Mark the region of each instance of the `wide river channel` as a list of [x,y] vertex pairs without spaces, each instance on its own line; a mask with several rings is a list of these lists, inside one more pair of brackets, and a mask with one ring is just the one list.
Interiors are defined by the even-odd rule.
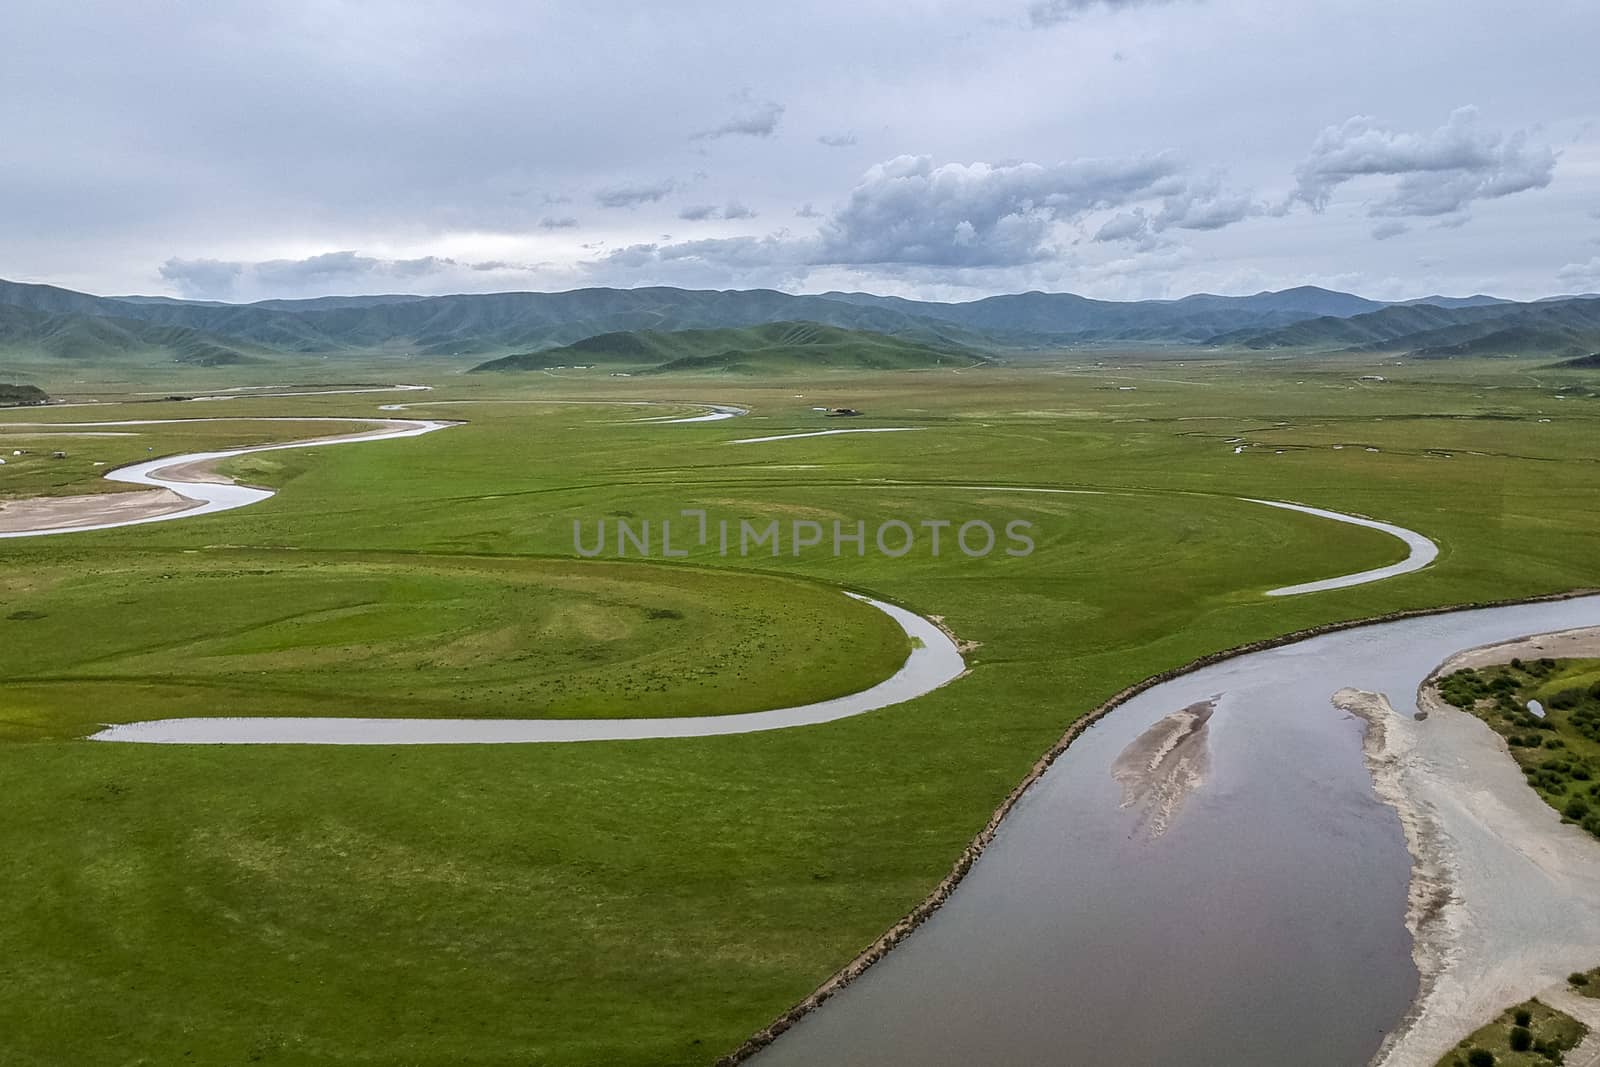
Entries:
[[890,954],[755,1057],[760,1067],[968,1067],[973,1064],[1165,1063],[1360,1067],[1405,1018],[1419,986],[1405,923],[1410,862],[1397,815],[1378,800],[1360,748],[1365,723],[1334,708],[1329,697],[1344,686],[1387,694],[1399,714],[1411,715],[1420,682],[1456,651],[1533,634],[1600,624],[1600,596],[1576,600],[1468,611],[1367,626],[1235,658],[1152,688],[1127,702],[1083,734],[1024,797],[991,846],[943,908]]

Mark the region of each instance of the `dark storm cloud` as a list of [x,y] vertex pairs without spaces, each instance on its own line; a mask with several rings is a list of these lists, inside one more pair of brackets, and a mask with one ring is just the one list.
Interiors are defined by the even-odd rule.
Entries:
[[1476,107],[1463,107],[1452,113],[1444,125],[1426,134],[1401,133],[1367,116],[1358,116],[1324,130],[1316,139],[1308,156],[1297,169],[1294,199],[1320,212],[1327,208],[1337,188],[1358,178],[1384,177],[1396,179],[1385,194],[1370,204],[1368,213],[1375,217],[1435,217],[1457,215],[1478,200],[1495,199],[1550,185],[1557,160],[1551,148],[1530,144],[1525,130],[1506,134],[1482,127]]

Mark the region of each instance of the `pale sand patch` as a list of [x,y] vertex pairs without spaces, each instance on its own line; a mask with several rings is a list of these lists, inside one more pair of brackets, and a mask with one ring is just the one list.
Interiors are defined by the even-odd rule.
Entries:
[[1557,659],[1600,657],[1600,627],[1591,627],[1545,635],[1535,635],[1496,645],[1463,651],[1454,656],[1434,672],[1429,680],[1468,667],[1476,668],[1509,662],[1513,658],[1534,659],[1546,657]]
[[1139,827],[1152,839],[1162,836],[1187,799],[1211,772],[1207,725],[1216,707],[1216,697],[1194,704],[1159,720],[1126,747],[1114,761],[1111,772],[1123,791],[1123,808],[1139,807]]
[[0,533],[94,525],[107,522],[146,518],[180,512],[197,506],[197,502],[189,500],[169,489],[152,489],[140,491],[104,493],[75,496],[31,498],[0,503]]
[[1421,976],[1418,1000],[1405,1024],[1391,1035],[1373,1062],[1384,1067],[1429,1067],[1462,1038],[1512,1005],[1539,994],[1550,1004],[1564,986],[1566,974],[1600,964],[1600,843],[1576,826],[1569,825],[1529,787],[1501,737],[1478,718],[1444,703],[1432,689],[1436,677],[1464,666],[1486,666],[1518,656],[1590,656],[1600,654],[1600,627],[1474,649],[1451,658],[1424,682],[1415,702],[1426,718],[1396,711],[1384,695],[1344,689],[1334,695],[1334,705],[1367,719],[1366,754],[1380,798],[1399,813],[1414,863],[1408,923],[1414,935],[1413,954]]

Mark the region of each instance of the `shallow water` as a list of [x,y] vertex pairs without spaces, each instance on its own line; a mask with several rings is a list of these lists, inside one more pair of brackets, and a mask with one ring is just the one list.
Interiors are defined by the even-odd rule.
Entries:
[[[848,591],[846,595],[887,614],[912,639],[913,649],[899,670],[884,681],[853,694],[801,706],[727,715],[594,719],[440,719],[297,717],[209,717],[166,719],[112,725],[90,737],[99,741],[184,744],[306,744],[345,745],[546,743],[700,737],[744,733],[820,724],[903,703],[954,681],[966,668],[957,644],[934,623],[910,611]],[[655,709],[659,717],[671,709]]]
[[[1418,685],[1438,664],[1459,650],[1537,633],[1600,623],[1600,596],[1573,601],[1472,611],[1365,627],[1235,659],[1156,687],[1133,699],[1083,735],[1025,797],[978,864],[939,913],[885,959],[754,1059],[762,1067],[965,1067],[972,1064],[1118,1064],[1363,1065],[1404,1016],[1418,986],[1404,921],[1410,866],[1397,816],[1377,800],[1359,748],[1364,724],[1332,708],[1331,694],[1345,685],[1385,693],[1402,715],[1413,712]],[[1160,836],[1140,832],[1140,808],[1127,806],[1112,769],[1119,755],[1157,721],[1215,696],[1217,708],[1207,724],[1209,769]]]
[[418,436],[456,424],[439,421],[306,416],[297,418],[284,417],[129,420],[89,423],[32,424],[18,423],[10,425],[101,426],[153,426],[191,422],[317,422],[363,425],[368,428],[350,434],[156,458],[113,469],[103,476],[108,480],[170,490],[194,502],[194,506],[180,511],[70,526],[2,532],[0,538],[23,538],[110,529],[191,518],[248,506],[273,497],[274,491],[223,481],[194,481],[180,474],[181,469],[255,453],[381,441]]

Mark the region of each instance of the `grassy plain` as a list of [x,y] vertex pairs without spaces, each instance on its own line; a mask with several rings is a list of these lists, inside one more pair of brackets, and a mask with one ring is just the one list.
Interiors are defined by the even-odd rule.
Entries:
[[[1195,359],[1186,354],[1075,353],[1029,366],[755,381],[722,377],[617,380],[598,374],[459,377],[436,366],[403,372],[440,387],[430,394],[230,400],[227,415],[372,415],[383,402],[468,424],[419,438],[247,458],[240,472],[283,491],[244,511],[138,528],[4,543],[4,617],[58,596],[69,618],[104,612],[123,623],[51,643],[52,726],[0,745],[6,816],[0,822],[0,1059],[15,1064],[110,1063],[707,1064],[800,997],[925,895],[1002,798],[1070,722],[1128,683],[1218,649],[1341,618],[1600,585],[1596,546],[1600,400],[1553,398],[1568,378],[1513,362],[1395,367],[1353,360]],[[191,662],[178,645],[144,654],[119,645],[127,620],[219,619],[201,648],[227,644],[222,617],[362,598],[360,574],[375,567],[423,602],[469,602],[484,571],[639,573],[636,607],[732,582],[768,641],[808,654],[788,630],[809,610],[794,581],[859,589],[943,618],[959,637],[978,642],[967,677],[912,703],[818,728],[689,741],[402,749],[141,747],[87,744],[64,737],[73,722],[121,717],[128,697],[101,687],[96,671],[181,676]],[[709,545],[681,561],[576,563],[570,524],[617,513],[670,520],[686,507],[733,519],[1033,521],[1038,549],[1026,558],[945,554],[722,557]],[[1375,585],[1297,598],[1265,598],[1266,589],[1394,562],[1404,550],[1385,535],[1239,501],[1240,495],[1293,500],[1392,520],[1434,537],[1443,553],[1429,570]],[[750,417],[707,424],[643,425],[638,408],[528,403],[560,398],[719,401],[750,407]],[[916,431],[733,445],[735,439],[823,427],[814,405],[863,409],[851,426],[910,426]],[[327,590],[241,585],[219,598],[214,573],[246,565],[273,574],[327,565]],[[686,627],[655,649],[678,665],[707,655],[706,636],[736,621],[684,609]],[[321,707],[411,685],[362,667],[319,682]],[[171,576],[100,597],[66,577],[93,567]],[[438,695],[494,692],[500,657],[477,670],[420,683]],[[340,674],[343,621],[304,637],[301,652]],[[729,707],[778,693],[786,667],[724,691]],[[582,714],[637,714],[633,693],[594,690]],[[93,418],[168,417],[193,405],[97,406]],[[233,649],[230,688],[242,692],[251,648]],[[993,486],[1072,488],[1084,495],[1017,493]],[[657,634],[644,623],[621,640],[632,646]]]

